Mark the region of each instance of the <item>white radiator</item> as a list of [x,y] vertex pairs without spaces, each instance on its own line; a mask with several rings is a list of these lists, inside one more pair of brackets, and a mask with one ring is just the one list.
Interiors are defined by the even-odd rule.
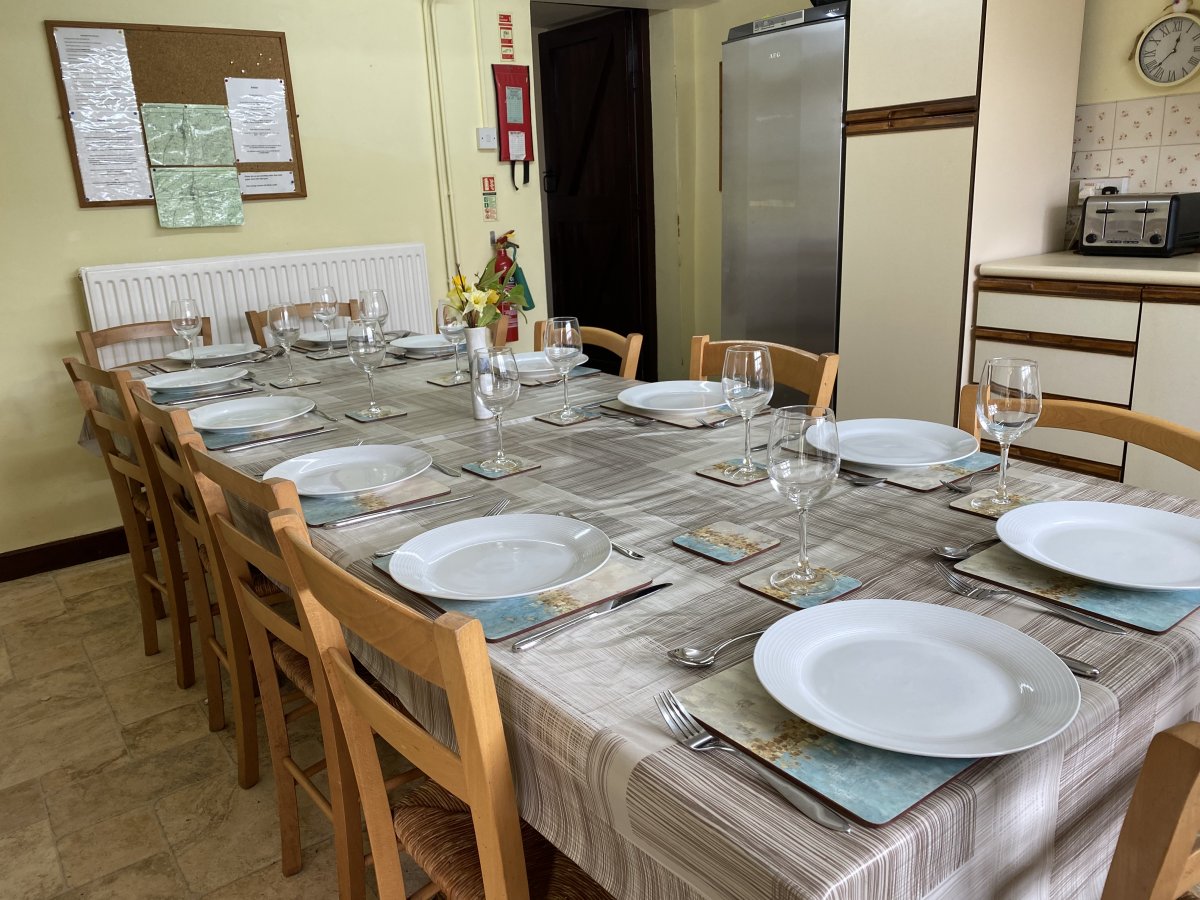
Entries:
[[[383,288],[390,307],[387,329],[407,329],[422,333],[433,333],[433,315],[424,245],[415,243],[320,249],[159,262],[84,267],[80,269],[92,330],[131,323],[168,319],[168,300],[180,297],[198,298],[203,314],[212,318],[213,343],[250,341],[245,312],[251,309],[266,309],[272,299],[288,297],[297,302],[308,302],[311,287],[334,286],[341,301],[357,297],[362,289]],[[184,346],[182,339],[132,342],[101,349],[101,364],[106,367],[159,356]]]

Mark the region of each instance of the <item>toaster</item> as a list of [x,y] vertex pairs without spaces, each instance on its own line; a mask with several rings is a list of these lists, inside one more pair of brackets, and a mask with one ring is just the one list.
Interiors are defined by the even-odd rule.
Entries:
[[1188,252],[1200,245],[1200,193],[1164,193],[1160,194],[1119,194],[1084,197],[1079,249],[1082,254],[1166,257]]

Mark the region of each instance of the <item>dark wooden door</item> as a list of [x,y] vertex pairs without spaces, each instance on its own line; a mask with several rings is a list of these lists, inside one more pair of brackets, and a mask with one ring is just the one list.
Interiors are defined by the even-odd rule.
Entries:
[[[639,373],[646,380],[655,379],[657,362],[647,13],[643,9],[622,11],[544,33],[539,38],[544,147],[543,184],[547,199],[553,314],[576,316],[582,324],[604,327],[623,334],[634,331],[644,334]],[[607,369],[612,361],[596,360]]]

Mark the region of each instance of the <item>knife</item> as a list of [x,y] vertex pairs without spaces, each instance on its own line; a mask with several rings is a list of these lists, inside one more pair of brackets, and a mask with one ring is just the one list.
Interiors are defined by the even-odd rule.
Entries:
[[432,467],[446,475],[452,477],[461,477],[461,473],[442,464],[435,461],[431,463]]
[[320,426],[309,429],[284,435],[246,442],[232,445],[219,449],[224,452],[235,452],[299,438],[336,430],[333,426]]
[[464,494],[456,497],[424,503],[412,503],[378,511],[357,515],[327,523],[321,526],[327,528],[337,528],[411,511],[430,508],[462,501],[471,498],[474,494]]
[[254,387],[248,387],[231,391],[203,396],[161,402],[156,405],[163,406],[172,406],[192,404],[238,396],[256,391]]
[[586,614],[534,632],[529,635],[514,642],[511,649],[515,652],[520,652],[531,648],[548,638],[583,622],[590,621],[613,612],[634,601],[665,588],[672,586],[672,582],[649,585],[617,596],[600,604]]
[[1100,676],[1100,670],[1096,667],[1090,664],[1072,657],[1062,654],[1056,654],[1064,664],[1066,664],[1072,673],[1078,676],[1088,678],[1096,678]]

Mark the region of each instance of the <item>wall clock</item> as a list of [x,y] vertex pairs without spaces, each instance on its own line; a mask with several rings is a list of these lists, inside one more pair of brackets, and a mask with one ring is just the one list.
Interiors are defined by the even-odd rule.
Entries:
[[1157,87],[1173,87],[1187,80],[1200,71],[1200,18],[1187,11],[1188,3],[1175,3],[1172,10],[1149,24],[1137,40],[1134,56],[1137,72],[1145,81]]

